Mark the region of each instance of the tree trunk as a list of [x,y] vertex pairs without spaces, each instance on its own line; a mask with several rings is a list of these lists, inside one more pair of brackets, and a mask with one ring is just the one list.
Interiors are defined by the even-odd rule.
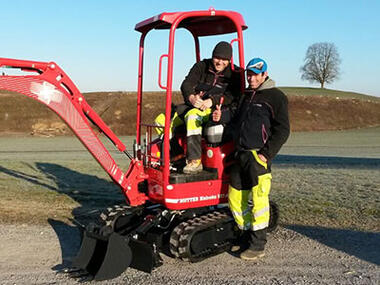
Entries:
[[321,89],[325,88],[324,87],[324,82],[320,82],[321,84]]

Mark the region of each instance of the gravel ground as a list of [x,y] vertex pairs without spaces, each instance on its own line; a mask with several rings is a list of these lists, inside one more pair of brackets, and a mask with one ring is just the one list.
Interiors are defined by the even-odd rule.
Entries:
[[[149,274],[130,269],[118,278],[96,284],[249,284],[379,284],[380,278],[380,252],[379,248],[380,234],[355,231],[296,226],[290,226],[286,228],[281,228],[269,236],[268,244],[265,257],[259,261],[251,262],[243,261],[227,252],[198,263],[189,263],[176,260],[163,255],[164,264]],[[56,272],[69,264],[79,247],[79,234],[75,227],[56,221],[50,221],[50,225],[1,225],[0,230],[0,280],[0,284],[77,284],[78,280],[69,278],[66,274]]]
[[[185,263],[163,255],[164,264],[149,274],[129,269],[118,278],[97,284],[296,284],[380,284],[380,233],[375,226],[367,228],[377,232],[351,230],[354,223],[349,223],[348,227],[334,227],[330,224],[324,227],[295,225],[296,218],[294,214],[284,221],[292,225],[282,227],[269,237],[265,258],[255,262],[245,262],[228,252],[197,263]],[[361,130],[341,132],[299,133],[293,134],[275,164],[277,168],[275,177],[284,183],[277,183],[277,187],[286,190],[273,192],[283,200],[291,193],[285,186],[294,187],[302,199],[316,195],[313,191],[322,183],[329,194],[344,190],[364,202],[371,198],[371,205],[378,205],[379,191],[378,177],[380,161],[379,128],[369,130]],[[79,234],[77,228],[58,220],[49,219],[47,223],[41,225],[19,224],[15,225],[5,224],[0,225],[0,284],[76,284],[79,280],[71,279],[66,275],[56,272],[69,265],[79,248]],[[93,175],[82,174],[84,169],[64,171],[61,180],[54,176],[40,177],[34,168],[24,169],[20,172],[12,171],[12,163],[24,163],[26,167],[36,165],[50,166],[57,170],[64,169],[65,161],[93,160],[85,149],[72,138],[47,139],[23,138],[16,140],[8,138],[0,138],[1,165],[3,169],[4,181],[17,178],[17,185],[34,189],[38,183],[49,181],[49,177],[61,187],[75,190],[70,179],[95,179]],[[357,208],[349,195],[334,195],[341,198],[341,202],[334,200],[334,207],[346,205]],[[298,180],[292,179],[288,167],[303,173]],[[322,210],[325,217],[333,214],[330,205]],[[56,152],[59,143],[64,144],[66,151]],[[352,180],[356,182],[349,187],[339,187]],[[31,215],[33,211],[29,203],[24,207]],[[314,224],[320,224],[316,213]],[[292,200],[297,205],[303,202],[300,200]],[[326,202],[320,196],[318,202]],[[361,211],[355,219],[361,219]],[[42,148],[44,152],[35,153]],[[122,159],[116,155],[116,160]]]

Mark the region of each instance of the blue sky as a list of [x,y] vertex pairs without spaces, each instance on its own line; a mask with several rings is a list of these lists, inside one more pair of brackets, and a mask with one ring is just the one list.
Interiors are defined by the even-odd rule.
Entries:
[[[218,10],[233,10],[242,14],[249,28],[244,33],[245,58],[247,62],[250,58],[258,56],[267,60],[271,77],[276,81],[278,86],[301,86],[320,87],[301,80],[299,69],[303,62],[308,45],[318,42],[331,42],[335,44],[342,59],[340,80],[326,86],[326,88],[359,92],[380,97],[380,18],[378,14],[380,10],[380,1],[362,0],[277,1],[197,1],[174,1],[162,0],[158,1],[84,0],[78,1],[70,0],[58,1],[52,0],[14,1],[0,0],[1,6],[0,29],[0,57],[47,61],[54,61],[60,65],[77,85],[82,92],[95,91],[132,91],[137,89],[138,45],[140,33],[134,30],[135,24],[145,19],[163,12],[198,10],[206,10],[211,6]],[[159,90],[157,82],[158,57],[167,51],[168,35],[166,31],[151,32],[146,39],[146,58],[144,84],[144,90]],[[181,82],[195,61],[192,40],[187,31],[177,32],[174,82],[173,89],[178,90]],[[220,40],[230,40],[234,35],[223,37],[214,37],[201,40],[202,58],[210,57],[213,45]]]

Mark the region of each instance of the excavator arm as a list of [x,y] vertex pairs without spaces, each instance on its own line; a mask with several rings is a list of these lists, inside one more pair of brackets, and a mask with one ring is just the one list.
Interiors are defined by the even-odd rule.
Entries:
[[41,62],[20,60],[4,58],[0,58],[0,67],[13,68],[32,73],[31,75],[0,75],[0,89],[11,91],[23,94],[44,104],[56,113],[65,122],[116,184],[121,187],[126,197],[128,204],[133,206],[143,204],[149,198],[144,194],[139,192],[136,185],[146,178],[143,167],[139,167],[141,163],[127,153],[128,157],[132,159],[129,170],[125,173],[120,169],[104,145],[96,135],[90,124],[90,121],[102,131],[121,152],[126,152],[126,147],[90,106],[73,82],[57,64],[53,62]]

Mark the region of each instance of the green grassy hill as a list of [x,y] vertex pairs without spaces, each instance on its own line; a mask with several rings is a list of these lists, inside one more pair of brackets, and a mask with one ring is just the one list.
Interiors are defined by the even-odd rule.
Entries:
[[361,100],[380,101],[380,97],[376,97],[359,93],[342,91],[329,89],[314,88],[302,87],[278,87],[288,96],[325,96],[334,98],[347,99],[357,99]]

